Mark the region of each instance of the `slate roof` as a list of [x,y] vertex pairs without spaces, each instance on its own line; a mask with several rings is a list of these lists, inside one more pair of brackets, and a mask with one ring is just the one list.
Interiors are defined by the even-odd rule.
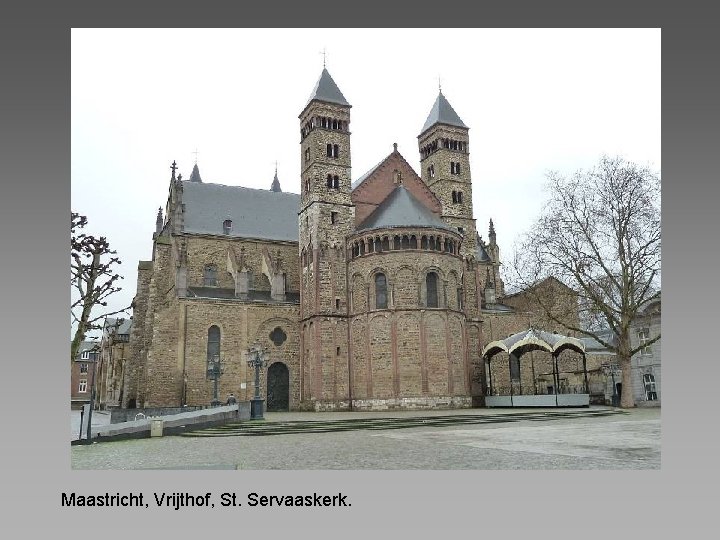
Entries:
[[490,259],[489,255],[485,249],[482,245],[483,244],[478,243],[477,254],[477,258],[479,262],[486,262],[490,261]]
[[199,182],[201,183],[202,181],[197,163],[195,163],[190,176],[190,181],[193,182]]
[[[117,335],[129,335],[132,327],[132,317],[128,318],[125,318],[122,323],[118,326],[117,331]],[[114,327],[117,321],[117,318],[107,318],[105,322],[105,330],[114,330]]]
[[469,129],[462,121],[443,94],[440,92],[429,114],[421,131],[422,134],[435,124],[445,124]]
[[455,229],[449,226],[437,217],[429,210],[400,183],[383,201],[357,228],[357,230],[365,230],[378,228],[399,227],[407,227],[414,226],[440,228],[455,231]]
[[323,68],[321,75],[316,84],[307,103],[309,104],[311,101],[316,100],[348,106],[350,106],[337,85],[332,78],[326,68]]
[[228,219],[232,220],[232,229],[227,236],[298,242],[299,237],[298,228],[299,194],[217,184],[183,181],[184,232],[223,235],[223,222]]

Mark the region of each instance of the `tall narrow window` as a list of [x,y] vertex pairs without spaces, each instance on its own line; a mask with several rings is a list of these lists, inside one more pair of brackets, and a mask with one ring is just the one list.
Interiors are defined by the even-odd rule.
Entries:
[[452,193],[452,201],[453,203],[457,203],[458,201],[457,196],[457,192],[453,190]]
[[208,363],[208,367],[210,367],[211,362],[216,361],[220,356],[220,330],[218,326],[214,325],[208,329],[207,357]]
[[79,385],[78,390],[79,393],[83,393],[87,392],[87,380],[85,379],[83,379],[79,381]]
[[643,348],[639,351],[641,355],[652,355],[652,348],[649,346],[645,346],[645,344],[650,338],[649,328],[643,328],[638,331],[638,337],[640,344]]
[[653,374],[644,374],[643,379],[647,401],[652,401],[657,400],[656,386],[655,382],[655,378]]
[[[336,224],[338,220],[338,213],[336,212],[331,212],[331,222],[332,224]],[[359,251],[359,248],[358,249]]]
[[310,158],[310,149],[308,146],[305,151],[305,161],[306,163],[309,162]]
[[228,234],[231,232],[232,228],[232,220],[228,219],[225,219],[223,223],[223,230],[224,234]]
[[326,183],[328,189],[330,189],[334,186],[333,185],[332,175],[328,174],[327,176]]
[[204,286],[217,286],[217,269],[215,265],[207,265],[204,267],[204,271],[203,282]]
[[338,158],[339,156],[339,147],[338,145],[334,145],[333,148],[333,156],[334,158]]
[[387,309],[387,286],[386,277],[383,273],[379,273],[375,275],[375,291],[376,309]]
[[462,203],[462,192],[457,192],[457,203]]
[[327,144],[326,149],[326,153],[327,157],[333,157],[333,148],[331,144]]
[[511,379],[514,381],[520,381],[520,369],[519,358],[511,354],[510,357],[510,369]]
[[438,306],[437,276],[436,272],[429,272],[426,276],[426,281],[427,299],[426,306],[432,308],[437,308]]
[[337,190],[338,188],[339,190],[339,177],[336,175],[334,175],[333,178],[333,188]]

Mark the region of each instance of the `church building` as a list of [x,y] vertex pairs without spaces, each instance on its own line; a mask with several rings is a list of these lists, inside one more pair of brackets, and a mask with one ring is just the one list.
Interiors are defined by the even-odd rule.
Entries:
[[486,376],[481,353],[485,344],[526,328],[530,320],[525,312],[503,303],[505,292],[500,273],[500,251],[491,220],[486,243],[478,233],[473,208],[469,129],[440,91],[418,135],[419,174],[395,146],[374,168],[353,180],[351,168],[351,106],[325,68],[299,116],[301,175],[291,188],[301,194],[282,191],[277,172],[267,191],[203,181],[197,162],[187,180],[177,173],[173,162],[167,202],[158,210],[151,261],[140,261],[130,340],[130,354],[122,396],[122,407],[167,407],[209,405],[215,395],[211,369],[218,360],[222,373],[217,381],[221,401],[231,392],[240,399],[251,399],[255,393],[253,368],[248,366],[249,349],[255,346],[266,351],[259,385],[268,410],[349,410],[455,408],[481,405]]

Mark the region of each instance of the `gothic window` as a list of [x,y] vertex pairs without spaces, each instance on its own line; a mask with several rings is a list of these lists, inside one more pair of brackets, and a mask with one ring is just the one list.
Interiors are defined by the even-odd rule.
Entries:
[[647,401],[652,401],[657,400],[657,396],[655,378],[653,374],[643,374],[643,380],[645,391]]
[[215,265],[206,265],[204,268],[203,282],[204,286],[217,286],[217,269]]
[[375,275],[375,291],[376,309],[387,309],[387,286],[386,277],[383,273],[379,273]]
[[427,297],[426,306],[432,308],[438,308],[438,295],[437,284],[438,278],[436,272],[429,272],[426,276],[426,287]]
[[286,333],[279,327],[275,327],[273,331],[269,335],[269,339],[273,342],[275,346],[280,346],[286,341],[287,337]]
[[228,219],[225,219],[223,223],[223,230],[224,234],[228,234],[231,232],[232,228],[232,220]]
[[208,364],[212,361],[216,361],[220,356],[220,330],[218,326],[212,325],[208,330],[207,356]]

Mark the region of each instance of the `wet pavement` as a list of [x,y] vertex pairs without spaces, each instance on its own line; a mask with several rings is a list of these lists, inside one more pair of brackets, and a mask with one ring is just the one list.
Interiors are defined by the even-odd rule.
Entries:
[[[660,469],[660,409],[638,409],[602,416],[567,416],[551,419],[519,419],[518,414],[549,412],[557,413],[559,409],[472,409],[452,411],[378,412],[356,413],[267,413],[265,423],[348,421],[353,419],[437,417],[451,415],[486,415],[488,421],[483,423],[461,423],[457,425],[321,432],[299,432],[275,434],[271,436],[171,436],[100,443],[71,447],[71,466],[76,469],[287,469],[296,470],[319,469],[422,469],[433,470],[456,469]],[[108,419],[109,415],[93,413],[93,423]],[[591,408],[584,411],[597,411],[603,408]]]

